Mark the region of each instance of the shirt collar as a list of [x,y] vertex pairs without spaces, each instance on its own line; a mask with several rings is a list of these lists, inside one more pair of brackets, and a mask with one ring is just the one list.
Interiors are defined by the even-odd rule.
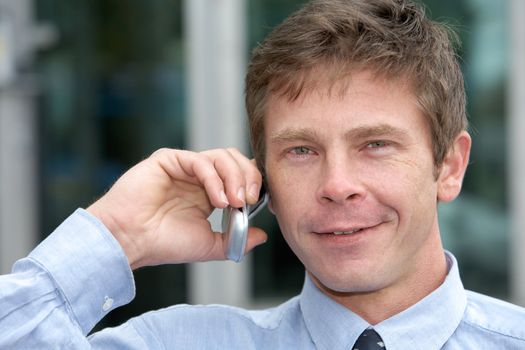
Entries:
[[[461,320],[466,307],[466,295],[460,278],[456,260],[452,254],[445,252],[449,270],[446,279],[440,287],[414,305],[400,313],[372,327],[379,333],[388,350],[413,348],[438,349],[442,347],[454,332]],[[355,343],[358,337],[366,328],[371,327],[368,323],[356,314],[328,297],[318,289],[307,274],[300,298],[300,305],[304,320],[313,341],[318,349],[331,349],[348,348]]]

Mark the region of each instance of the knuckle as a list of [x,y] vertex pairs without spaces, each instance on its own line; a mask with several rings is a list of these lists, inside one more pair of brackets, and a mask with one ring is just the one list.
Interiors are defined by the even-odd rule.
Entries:
[[211,187],[215,185],[218,179],[211,173],[205,173],[207,174],[202,174],[201,180],[202,184],[206,187]]
[[152,156],[159,156],[164,155],[171,151],[173,151],[168,148],[164,147],[156,150],[152,153]]
[[236,172],[230,172],[226,180],[226,181],[232,185],[238,184],[242,185],[244,182],[244,178],[241,173],[234,171]]
[[259,170],[255,168],[251,174],[251,175],[255,181],[260,182],[262,182],[262,175]]
[[228,147],[230,148],[225,149],[229,152],[233,154],[239,155],[243,155],[242,154],[238,148],[234,147]]

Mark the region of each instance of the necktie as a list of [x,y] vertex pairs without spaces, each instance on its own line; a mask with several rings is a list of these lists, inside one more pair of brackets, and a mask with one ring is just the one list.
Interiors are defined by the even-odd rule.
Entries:
[[355,350],[386,350],[385,346],[380,336],[374,329],[370,328],[365,330],[359,337],[354,345],[352,349]]

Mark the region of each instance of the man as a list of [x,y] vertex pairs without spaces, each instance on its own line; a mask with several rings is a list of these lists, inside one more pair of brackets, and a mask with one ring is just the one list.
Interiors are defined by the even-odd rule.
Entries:
[[[445,28],[427,19],[419,6],[404,0],[320,0],[311,2],[275,29],[253,54],[247,77],[247,103],[253,148],[258,166],[234,149],[199,152],[160,150],[121,177],[107,194],[85,210],[78,210],[28,257],[16,263],[13,274],[1,278],[0,348],[71,348],[314,349],[525,349],[525,312],[522,308],[462,289],[455,257],[442,249],[437,214],[437,203],[451,201],[459,194],[472,142],[466,130],[465,102],[462,76]],[[86,339],[85,335],[108,311],[133,299],[132,269],[148,265],[225,259],[221,235],[211,231],[207,218],[213,209],[256,202],[263,178],[270,194],[270,206],[287,241],[307,270],[303,293],[274,309],[254,312],[225,306],[176,306],[142,315],[114,329],[106,329]],[[264,232],[251,227],[247,245],[248,251],[267,240]]]

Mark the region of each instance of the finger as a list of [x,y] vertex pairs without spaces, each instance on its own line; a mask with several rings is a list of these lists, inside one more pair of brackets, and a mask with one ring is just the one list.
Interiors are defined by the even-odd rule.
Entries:
[[244,175],[244,181],[246,185],[245,194],[246,192],[246,200],[248,204],[255,204],[258,199],[261,186],[262,182],[262,176],[256,165],[255,161],[249,159],[245,156],[238,150],[234,148],[231,148],[227,150],[237,162],[242,171]]
[[[223,208],[228,205],[232,205],[232,200],[236,199],[231,196],[231,190],[228,192],[228,187],[225,187],[224,177],[220,173],[216,167],[216,165],[213,160],[206,156],[201,154],[193,154],[193,160],[190,165],[192,171],[198,179],[198,180],[204,187],[212,204],[218,208]],[[230,192],[230,195],[226,194]]]
[[213,160],[214,167],[224,184],[226,195],[231,206],[238,207],[242,207],[246,201],[246,189],[245,178],[243,172],[243,170],[237,161],[227,149],[218,149],[204,153]]
[[154,152],[154,156],[158,159],[159,164],[170,177],[175,180],[181,180],[186,181],[203,186],[210,202],[216,208],[225,208],[229,203],[225,193],[223,182],[216,170],[211,159],[201,154],[189,151],[167,150]]

